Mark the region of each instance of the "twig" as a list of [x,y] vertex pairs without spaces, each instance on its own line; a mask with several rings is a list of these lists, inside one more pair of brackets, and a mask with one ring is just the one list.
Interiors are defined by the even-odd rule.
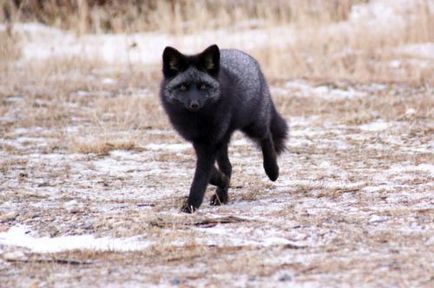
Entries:
[[90,261],[84,261],[69,259],[60,259],[56,258],[52,259],[42,258],[38,258],[34,259],[4,259],[9,262],[20,263],[54,263],[58,264],[77,265],[89,265],[93,263]]

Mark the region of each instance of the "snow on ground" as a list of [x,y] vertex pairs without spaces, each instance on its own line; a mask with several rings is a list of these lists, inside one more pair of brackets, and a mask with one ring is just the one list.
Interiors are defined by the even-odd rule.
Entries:
[[[96,261],[84,270],[92,273],[78,279],[81,269],[58,267],[50,276],[57,283],[80,283],[86,286],[100,273],[111,275],[97,280],[114,286],[137,285],[144,283],[168,285],[177,281],[194,285],[213,282],[200,275],[211,268],[217,283],[228,285],[238,278],[242,285],[271,286],[289,284],[278,279],[285,279],[295,286],[310,285],[315,286],[360,282],[362,275],[377,275],[375,283],[392,283],[396,265],[406,268],[406,275],[422,275],[417,279],[428,279],[410,262],[429,263],[426,254],[421,255],[417,247],[426,247],[433,232],[432,167],[424,155],[432,155],[433,145],[419,137],[407,137],[405,133],[418,127],[416,123],[375,120],[359,125],[345,125],[324,121],[318,126],[322,118],[285,115],[291,122],[291,138],[288,144],[289,150],[281,159],[281,178],[275,183],[270,183],[262,171],[260,155],[250,142],[238,136],[234,138],[231,153],[234,170],[230,203],[222,207],[209,207],[206,202],[194,217],[180,214],[178,208],[187,192],[193,172],[194,158],[191,148],[175,139],[172,131],[148,130],[138,144],[142,151],[115,150],[105,156],[89,155],[60,151],[40,154],[44,133],[36,141],[22,142],[22,137],[33,138],[33,129],[17,128],[5,141],[17,149],[18,153],[2,152],[2,160],[7,159],[7,168],[2,169],[1,195],[6,201],[0,204],[0,251],[8,265],[0,261],[0,267],[8,269],[8,279],[15,279],[12,273],[21,279],[34,274],[28,267],[46,267],[31,261],[40,261],[40,252],[69,251],[71,256],[55,256]],[[76,250],[112,253],[128,250],[152,256],[125,256],[129,261],[112,262],[98,256],[82,257]],[[13,264],[17,257],[8,253],[25,250],[24,260],[32,264]],[[119,270],[120,276],[98,263],[105,263]],[[28,228],[17,232],[16,228],[23,224],[31,230],[31,235],[23,234]],[[172,135],[169,143],[153,138],[167,135]],[[227,223],[219,223],[217,218],[236,217]],[[156,279],[146,271],[155,275],[167,270],[165,276]],[[363,268],[368,257],[374,267]],[[199,249],[191,256],[188,249]],[[356,275],[355,279],[348,279],[346,275]],[[70,129],[73,135],[81,129]],[[39,269],[38,276],[48,269]],[[218,256],[212,254],[213,249],[217,249]],[[148,267],[139,271],[133,267]],[[328,263],[337,270],[327,268]],[[413,279],[410,283],[421,283]]]
[[179,152],[183,151],[187,149],[191,149],[191,144],[178,143],[176,144],[158,144],[152,143],[147,145],[144,147],[150,150],[152,150],[158,151],[159,150],[163,150],[175,152]]
[[[284,112],[292,130],[287,151],[279,160],[281,176],[277,182],[270,182],[263,171],[261,156],[254,144],[237,132],[233,139],[229,154],[234,168],[230,194],[230,203],[220,207],[209,206],[207,202],[214,189],[210,186],[203,205],[195,215],[184,215],[178,210],[187,193],[194,170],[194,153],[190,145],[184,142],[167,126],[141,129],[133,150],[113,150],[103,155],[72,152],[64,143],[64,130],[73,139],[84,139],[82,124],[92,124],[74,116],[69,124],[44,128],[41,121],[30,127],[21,125],[18,118],[1,140],[0,223],[0,271],[5,271],[11,284],[18,274],[24,283],[29,283],[29,275],[37,275],[39,283],[45,283],[43,269],[30,273],[33,266],[56,265],[50,277],[60,286],[64,283],[91,285],[93,281],[114,286],[136,285],[140,283],[167,285],[178,282],[190,285],[228,285],[241,278],[242,285],[265,286],[293,285],[330,286],[341,283],[359,284],[375,274],[374,284],[392,284],[400,279],[416,285],[430,281],[426,266],[430,256],[421,252],[432,247],[434,204],[432,198],[434,170],[432,162],[433,140],[427,133],[430,124],[421,117],[417,102],[430,98],[423,92],[383,86],[377,84],[358,86],[313,85],[306,82],[294,81],[275,86],[273,90],[282,91],[274,97],[280,110],[302,103],[290,113]],[[347,120],[349,108],[363,101],[393,100],[400,94],[407,95],[405,107],[393,117],[375,116],[360,123]],[[80,105],[88,107],[89,118],[93,119],[96,107],[85,102],[94,100],[73,93],[70,101],[81,99]],[[113,139],[125,139],[125,131],[103,129]],[[61,266],[62,261],[78,263],[78,268]],[[10,102],[7,109],[14,110],[21,102]],[[369,106],[367,111],[351,112],[374,115]],[[311,111],[313,104],[320,105],[321,109]],[[94,276],[102,274],[112,275],[103,279]],[[214,276],[213,280],[205,277],[210,271]],[[67,101],[56,103],[70,107]],[[108,267],[116,267],[114,275]],[[104,124],[109,128],[111,117]],[[405,268],[407,274],[397,273]],[[88,265],[83,271],[79,265]],[[98,132],[91,136],[99,139]]]
[[318,97],[328,100],[342,100],[350,98],[356,98],[365,97],[369,94],[363,91],[357,90],[352,87],[346,87],[346,89],[327,86],[326,85],[314,86],[305,81],[297,80],[292,80],[285,83],[284,88],[280,87],[271,87],[271,91],[273,95],[285,95],[290,90],[292,95],[296,97]]
[[398,52],[414,57],[420,58],[433,59],[434,57],[434,43],[420,43],[418,44],[412,44],[404,45],[398,48],[397,47]]
[[[213,208],[207,203],[215,188],[209,187],[201,209],[194,215],[180,214],[179,208],[188,192],[194,169],[194,153],[191,145],[182,141],[164,121],[147,117],[158,104],[157,90],[143,81],[136,90],[128,82],[125,88],[120,79],[132,75],[111,75],[106,71],[94,71],[88,75],[77,74],[71,84],[66,76],[56,75],[43,81],[44,89],[32,95],[33,88],[40,88],[34,74],[2,99],[0,115],[0,282],[11,286],[70,286],[133,287],[145,284],[156,286],[249,286],[257,287],[392,286],[432,286],[432,257],[434,226],[434,181],[432,124],[429,107],[432,103],[432,88],[401,85],[336,83],[314,84],[300,79],[272,84],[271,89],[276,104],[291,126],[288,150],[280,158],[280,179],[271,183],[263,172],[261,155],[253,142],[236,133],[229,148],[233,168],[229,204]],[[23,56],[20,63],[57,56],[101,57],[108,62],[138,62],[148,64],[158,64],[164,45],[173,45],[192,52],[218,40],[224,47],[255,48],[271,41],[292,41],[294,32],[290,26],[271,29],[240,30],[229,34],[223,30],[205,32],[180,39],[165,34],[151,33],[124,35],[90,35],[78,37],[71,33],[35,24],[18,24],[13,28],[23,35]],[[347,29],[369,18],[368,25],[401,23],[394,10],[406,9],[408,1],[379,1],[371,1],[354,8],[348,21],[336,25],[335,29]],[[103,139],[128,139],[133,138],[133,146],[130,150],[114,149],[105,153],[82,153],[73,145],[97,145]],[[415,57],[431,58],[432,44],[423,43],[395,48]],[[126,114],[134,118],[144,117],[149,123],[137,121],[124,129],[119,128]],[[64,121],[43,116],[54,112],[68,111]],[[103,88],[91,90],[92,84],[101,80]],[[74,86],[66,92],[60,88],[63,82]],[[112,109],[118,105],[130,102],[125,109]],[[155,106],[135,105],[144,101]],[[27,92],[20,87],[32,87]]]
[[140,241],[135,237],[121,239],[107,238],[96,238],[92,235],[67,236],[55,237],[43,237],[37,238],[30,235],[31,231],[28,227],[22,226],[15,226],[10,228],[7,232],[0,233],[0,245],[9,245],[28,248],[31,252],[40,253],[55,253],[72,250],[78,250],[111,251],[125,252],[141,250],[149,247],[149,243],[144,240]]
[[[292,29],[285,27],[281,27],[270,30],[259,30],[233,31],[229,33],[225,30],[208,31],[180,38],[169,34],[160,33],[108,34],[86,35],[79,37],[69,32],[65,32],[55,28],[49,28],[39,23],[28,23],[24,24],[15,24],[14,31],[24,36],[21,45],[23,61],[42,60],[59,57],[82,57],[86,59],[101,60],[109,63],[120,64],[130,63],[151,64],[158,64],[161,60],[161,52],[167,46],[174,46],[186,53],[193,53],[208,46],[213,42],[227,48],[236,47],[240,49],[251,49],[270,42],[276,34],[284,35],[284,41],[279,44],[283,46],[292,40]],[[6,27],[0,25],[0,31]]]
[[360,129],[366,131],[374,131],[372,132],[379,131],[383,131],[387,129],[391,126],[390,124],[380,120],[376,120],[378,121],[373,121],[373,122],[362,125],[359,126]]

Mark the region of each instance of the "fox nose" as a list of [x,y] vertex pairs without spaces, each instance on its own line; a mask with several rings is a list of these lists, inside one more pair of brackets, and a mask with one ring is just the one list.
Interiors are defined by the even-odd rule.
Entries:
[[189,105],[189,110],[192,111],[197,111],[199,108],[199,103],[196,101],[192,101]]

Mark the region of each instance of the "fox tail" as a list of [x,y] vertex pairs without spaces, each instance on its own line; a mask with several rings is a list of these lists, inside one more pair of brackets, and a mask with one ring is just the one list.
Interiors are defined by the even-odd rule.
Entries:
[[286,149],[285,143],[288,137],[289,131],[288,125],[287,124],[284,118],[278,113],[274,107],[273,108],[273,113],[270,125],[270,128],[274,145],[276,152],[278,155],[285,151]]

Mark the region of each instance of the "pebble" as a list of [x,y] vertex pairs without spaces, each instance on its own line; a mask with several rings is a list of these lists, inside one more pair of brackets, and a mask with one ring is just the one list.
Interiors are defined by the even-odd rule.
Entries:
[[75,200],[71,200],[63,204],[64,207],[69,213],[74,214],[78,213],[82,211],[82,208],[80,204]]
[[284,274],[280,276],[278,280],[282,282],[292,281],[292,278],[289,274],[285,273]]
[[171,285],[178,285],[182,282],[176,277],[175,277],[170,281]]
[[372,215],[369,219],[368,222],[372,224],[373,223],[377,223],[384,222],[388,220],[388,217],[376,215]]

